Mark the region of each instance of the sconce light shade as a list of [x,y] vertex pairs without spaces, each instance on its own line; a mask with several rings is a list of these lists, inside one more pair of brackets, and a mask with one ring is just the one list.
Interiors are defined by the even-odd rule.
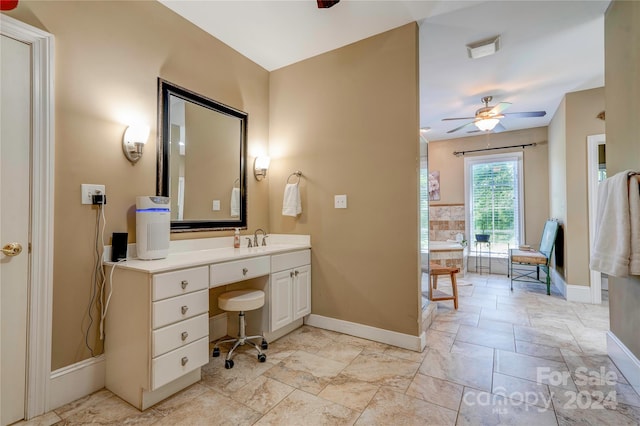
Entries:
[[147,142],[150,130],[148,126],[129,126],[126,130],[123,137],[123,150],[124,154],[129,161],[134,164],[141,158],[143,151],[143,145]]
[[493,129],[499,122],[499,119],[495,118],[487,118],[485,119],[479,120],[474,122],[474,123],[479,130],[484,131],[489,131]]
[[270,158],[266,156],[255,157],[254,164],[254,175],[256,180],[261,181],[266,177],[267,173],[270,163]]

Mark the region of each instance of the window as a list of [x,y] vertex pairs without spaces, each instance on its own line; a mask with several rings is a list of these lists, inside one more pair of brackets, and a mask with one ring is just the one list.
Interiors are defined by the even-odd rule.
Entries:
[[428,250],[429,240],[429,208],[428,175],[428,166],[426,157],[422,157],[420,160],[420,212],[421,230],[420,235],[421,251],[425,252]]
[[506,256],[509,247],[514,247],[524,242],[522,202],[523,198],[522,179],[522,153],[509,153],[469,158],[465,158],[465,206],[467,218],[467,231],[469,235],[469,240],[473,242],[476,234],[489,234],[491,256]]

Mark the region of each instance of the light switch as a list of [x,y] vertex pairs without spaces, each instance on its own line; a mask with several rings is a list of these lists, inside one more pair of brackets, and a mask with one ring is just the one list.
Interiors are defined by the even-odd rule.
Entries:
[[220,200],[213,200],[212,206],[212,210],[215,211],[220,211],[221,207],[220,202]]
[[334,207],[337,209],[346,209],[347,207],[347,196],[346,194],[344,195],[335,195],[334,198]]

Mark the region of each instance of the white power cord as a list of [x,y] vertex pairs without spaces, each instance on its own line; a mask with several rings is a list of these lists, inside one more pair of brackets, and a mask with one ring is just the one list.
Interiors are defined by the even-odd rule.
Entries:
[[[101,314],[100,329],[100,339],[104,341],[104,323],[107,314],[109,303],[113,293],[113,276],[114,272],[119,264],[126,261],[128,259],[121,259],[116,262],[113,266],[111,271],[109,275],[109,283],[110,289],[106,301],[104,302],[103,307]],[[106,286],[103,282],[103,291]]]

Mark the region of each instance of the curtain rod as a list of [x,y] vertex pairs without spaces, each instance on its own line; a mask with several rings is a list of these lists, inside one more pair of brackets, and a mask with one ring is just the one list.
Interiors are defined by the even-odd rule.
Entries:
[[464,155],[467,153],[471,153],[488,151],[501,149],[505,149],[521,147],[523,148],[531,146],[535,147],[538,143],[530,143],[528,144],[521,144],[509,146],[499,147],[487,148],[474,150],[462,151],[455,151],[452,153],[456,156]]

